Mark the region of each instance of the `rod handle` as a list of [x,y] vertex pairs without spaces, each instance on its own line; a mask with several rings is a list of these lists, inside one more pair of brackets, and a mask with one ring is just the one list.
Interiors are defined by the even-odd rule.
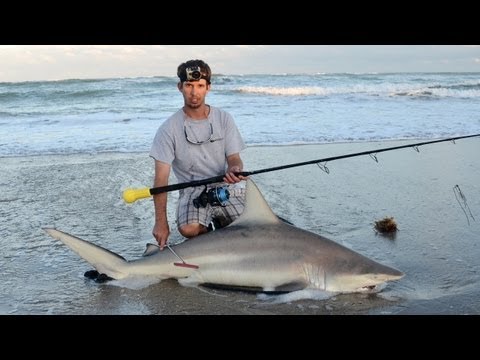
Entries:
[[145,187],[147,188],[134,189],[130,188],[126,189],[123,193],[123,198],[126,203],[132,203],[139,199],[146,198],[151,196],[150,189],[151,188]]

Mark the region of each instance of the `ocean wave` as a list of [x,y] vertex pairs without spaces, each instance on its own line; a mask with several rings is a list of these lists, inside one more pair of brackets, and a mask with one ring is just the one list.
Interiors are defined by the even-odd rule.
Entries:
[[250,86],[244,86],[246,87],[241,87],[235,90],[241,93],[250,93],[257,94],[276,95],[289,96],[312,95],[327,95],[335,92],[319,87],[272,87]]
[[476,84],[468,85],[469,84],[446,86],[413,86],[410,84],[380,84],[378,85],[354,85],[346,87],[327,87],[313,86],[291,87],[255,86],[243,86],[230,90],[234,93],[255,94],[274,96],[322,96],[345,95],[390,96],[430,97],[446,97],[469,98],[475,98],[480,97],[480,84]]
[[458,89],[453,88],[439,87],[437,88],[429,87],[427,88],[417,89],[409,91],[402,91],[391,94],[393,96],[403,96],[425,98],[440,98],[444,97],[465,98],[476,98],[480,97],[480,88],[478,89],[464,88],[466,89],[456,88]]

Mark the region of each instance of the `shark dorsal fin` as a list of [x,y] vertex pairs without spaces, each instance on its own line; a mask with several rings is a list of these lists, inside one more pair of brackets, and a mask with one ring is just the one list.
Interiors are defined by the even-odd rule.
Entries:
[[243,212],[240,217],[230,225],[257,224],[270,224],[277,223],[280,221],[276,215],[273,212],[256,185],[251,179],[247,179],[246,190],[245,207]]
[[154,254],[160,251],[158,245],[153,244],[151,243],[147,243],[146,246],[146,248],[142,256],[149,256]]

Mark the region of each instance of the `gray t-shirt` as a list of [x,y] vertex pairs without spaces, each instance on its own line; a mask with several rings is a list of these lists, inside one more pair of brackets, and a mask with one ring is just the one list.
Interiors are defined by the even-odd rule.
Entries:
[[[185,182],[203,179],[224,174],[228,166],[226,157],[244,150],[246,146],[231,115],[225,111],[210,105],[210,112],[206,120],[193,120],[188,118],[181,108],[165,121],[159,128],[155,136],[149,155],[154,159],[171,165],[178,182]],[[205,142],[201,144],[192,144],[185,137],[194,142]]]

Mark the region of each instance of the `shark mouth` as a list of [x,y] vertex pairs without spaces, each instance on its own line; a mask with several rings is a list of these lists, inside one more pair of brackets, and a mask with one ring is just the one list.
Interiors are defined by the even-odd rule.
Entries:
[[386,287],[386,284],[384,283],[380,283],[382,284],[371,285],[367,285],[362,287],[357,290],[358,292],[369,293],[375,293],[379,292]]

